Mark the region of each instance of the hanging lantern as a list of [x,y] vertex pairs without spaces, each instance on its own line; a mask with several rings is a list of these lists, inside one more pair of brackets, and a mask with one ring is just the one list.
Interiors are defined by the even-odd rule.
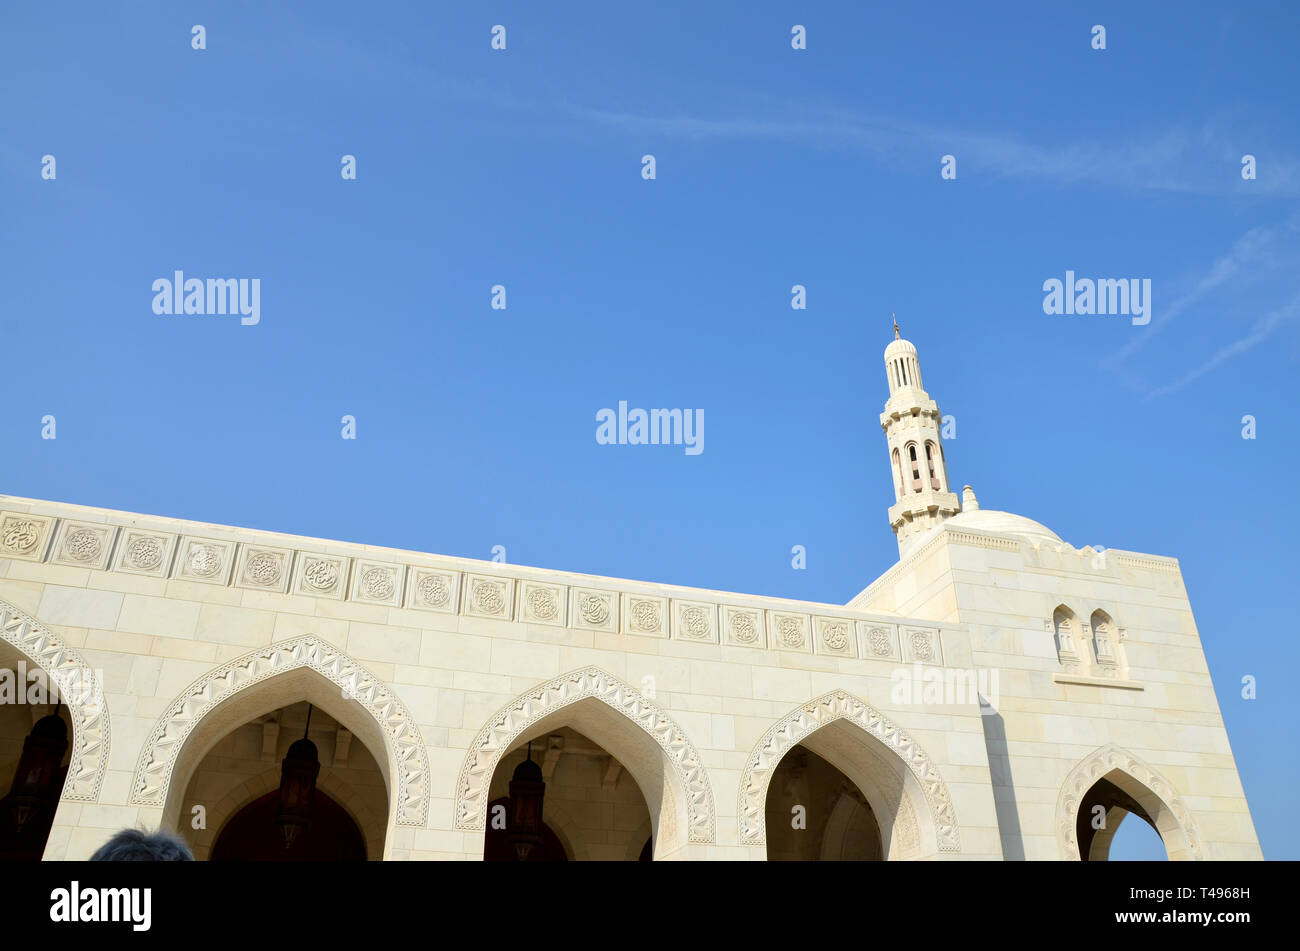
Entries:
[[509,829],[509,838],[515,849],[520,861],[526,861],[541,841],[543,800],[545,791],[545,784],[540,766],[531,760],[531,746],[530,742],[527,759],[516,767],[509,785],[509,794],[511,810]]
[[309,705],[307,724],[303,737],[291,745],[282,763],[282,774],[280,786],[280,806],[275,820],[283,835],[286,849],[291,848],[300,833],[306,830],[310,825],[316,782],[320,768],[316,745],[307,737],[312,709]]
[[4,809],[11,819],[14,832],[20,836],[30,820],[39,813],[46,812],[56,803],[63,774],[61,762],[68,745],[66,725],[57,714],[50,714],[39,720],[25,740],[17,769],[9,793],[3,800]]

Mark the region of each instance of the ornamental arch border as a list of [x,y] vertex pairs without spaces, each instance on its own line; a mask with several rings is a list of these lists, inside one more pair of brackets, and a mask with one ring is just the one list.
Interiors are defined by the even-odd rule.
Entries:
[[454,806],[454,822],[457,829],[476,831],[484,829],[491,780],[500,761],[514,743],[532,724],[584,699],[598,700],[636,725],[661,747],[684,800],[687,831],[685,842],[692,844],[712,844],[715,840],[715,807],[709,778],[700,756],[682,728],[665,711],[628,684],[597,667],[586,667],[564,674],[520,694],[496,712],[481,729],[469,747],[458,778]]
[[835,690],[800,706],[769,728],[750,752],[740,779],[738,798],[738,817],[741,846],[766,846],[765,808],[768,788],[774,770],[786,753],[803,739],[823,728],[841,720],[851,723],[879,742],[905,765],[919,784],[933,823],[939,852],[960,852],[959,828],[950,794],[932,759],[914,739],[876,709],[846,691]]
[[[1091,753],[1078,762],[1069,773],[1059,793],[1056,812],[1056,827],[1062,858],[1079,862],[1080,856],[1076,827],[1078,809],[1087,793],[1097,781],[1117,770],[1142,787],[1150,798],[1145,803],[1142,796],[1134,796],[1148,810],[1171,859],[1183,858],[1200,861],[1205,858],[1199,834],[1190,811],[1177,795],[1172,784],[1133,753],[1114,744],[1107,744]],[[1158,809],[1149,808],[1150,804],[1158,804]]]
[[429,802],[429,778],[428,755],[418,726],[408,709],[393,690],[346,653],[315,636],[308,635],[272,644],[234,659],[197,679],[169,705],[154,725],[139,756],[132,780],[130,803],[164,808],[168,800],[174,767],[186,742],[209,713],[249,688],[282,675],[303,670],[311,670],[341,689],[343,697],[358,704],[373,720],[383,738],[387,762],[390,801],[399,826],[423,828],[427,821]]
[[[60,799],[71,802],[96,802],[99,798],[110,750],[110,719],[102,682],[94,674],[89,685],[84,682],[85,673],[91,669],[84,659],[46,626],[11,603],[0,599],[0,637],[33,663],[40,667],[59,688],[60,702],[68,709],[73,729],[72,749],[66,778]],[[78,703],[68,702],[68,694],[81,695],[88,690],[91,696]],[[69,686],[75,676],[81,681]]]

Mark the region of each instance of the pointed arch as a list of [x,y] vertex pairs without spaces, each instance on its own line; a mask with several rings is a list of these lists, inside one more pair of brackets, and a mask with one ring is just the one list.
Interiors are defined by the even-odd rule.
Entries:
[[[516,697],[497,712],[478,733],[467,752],[457,782],[454,810],[456,828],[468,830],[484,830],[490,783],[499,761],[542,721],[582,701],[597,701],[633,724],[661,749],[671,783],[665,791],[676,800],[657,805],[654,792],[643,787],[653,817],[658,812],[671,822],[678,813],[685,824],[685,842],[707,844],[715,842],[714,800],[708,776],[698,752],[679,725],[665,712],[631,686],[597,667],[586,667],[555,678]],[[655,832],[669,839],[676,830],[660,827]],[[637,763],[623,762],[636,777]],[[591,738],[609,749],[597,736]]]
[[81,656],[48,628],[10,603],[0,600],[0,637],[45,672],[51,683],[58,686],[60,700],[68,710],[73,728],[72,750],[61,800],[75,802],[95,802],[99,797],[110,750],[110,718],[100,677]]
[[773,772],[786,752],[806,737],[838,721],[848,721],[876,740],[899,759],[918,785],[932,820],[935,846],[941,852],[960,852],[958,824],[950,794],[934,763],[916,741],[876,709],[845,691],[836,690],[799,707],[772,726],[759,740],[749,755],[740,779],[738,809],[741,846],[766,845],[765,809],[768,787]]
[[[164,807],[164,815],[183,796],[188,777],[175,777],[177,762],[198,727],[210,717],[219,722],[229,716],[232,699],[256,685],[275,678],[308,672],[341,689],[341,694],[327,698],[337,708],[352,709],[354,704],[367,712],[372,734],[380,739],[387,756],[377,759],[390,789],[390,810],[399,826],[425,827],[429,803],[428,755],[415,720],[393,691],[347,654],[314,636],[308,635],[266,646],[225,664],[195,681],[168,706],[149,734],[133,774],[130,801],[134,804]],[[319,703],[337,720],[341,717],[323,702]]]
[[1133,753],[1109,743],[1085,757],[1069,773],[1058,797],[1056,820],[1059,843],[1063,859],[1079,861],[1080,855],[1076,826],[1078,810],[1088,792],[1099,779],[1108,779],[1140,804],[1164,841],[1170,860],[1202,860],[1204,856],[1199,835],[1190,812],[1178,797],[1172,785]]

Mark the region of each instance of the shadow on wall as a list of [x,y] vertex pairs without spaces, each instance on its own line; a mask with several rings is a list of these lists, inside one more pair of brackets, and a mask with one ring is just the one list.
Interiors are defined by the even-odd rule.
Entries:
[[[998,712],[986,712],[982,719],[991,778],[994,788],[995,807],[1004,859],[1010,861],[1022,861],[1026,859],[1019,820],[1017,804],[1008,750],[1004,720]],[[982,710],[988,711],[993,708],[982,705]]]

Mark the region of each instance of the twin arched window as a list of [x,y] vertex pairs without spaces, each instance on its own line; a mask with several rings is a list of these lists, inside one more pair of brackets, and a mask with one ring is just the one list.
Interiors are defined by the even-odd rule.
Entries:
[[1081,662],[1094,663],[1102,668],[1112,669],[1121,667],[1119,639],[1119,632],[1112,618],[1105,612],[1099,609],[1091,614],[1089,626],[1081,629],[1076,616],[1067,606],[1061,605],[1054,610],[1052,627],[1058,659],[1063,665],[1075,665]]

